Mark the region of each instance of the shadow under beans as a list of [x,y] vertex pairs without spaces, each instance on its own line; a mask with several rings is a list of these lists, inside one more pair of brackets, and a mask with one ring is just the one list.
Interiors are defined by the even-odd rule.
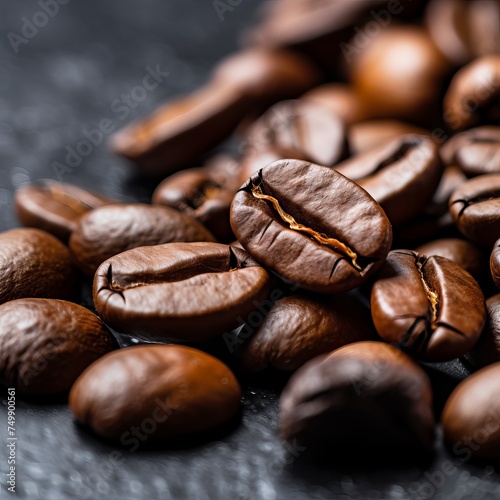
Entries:
[[[38,406],[45,406],[49,405],[60,406],[66,405],[68,401],[68,392],[64,392],[56,394],[49,394],[33,395],[20,393],[16,388],[16,404],[20,404],[18,403],[21,402]],[[0,399],[7,400],[8,396],[8,389],[4,387],[1,387],[0,392]]]

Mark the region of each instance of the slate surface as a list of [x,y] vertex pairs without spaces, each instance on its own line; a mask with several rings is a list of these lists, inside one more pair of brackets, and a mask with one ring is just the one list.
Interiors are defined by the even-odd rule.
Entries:
[[[60,2],[58,13],[49,18],[43,17],[41,3],[53,5],[55,1],[3,0],[0,18],[0,230],[17,226],[12,206],[14,189],[24,183],[41,178],[58,178],[100,191],[123,200],[149,201],[153,185],[135,176],[133,168],[108,153],[103,143],[96,144],[84,159],[68,168],[61,168],[69,152],[107,117],[116,129],[151,110],[168,97],[191,90],[205,79],[216,60],[235,49],[238,31],[253,19],[257,0],[224,2],[235,6],[221,22],[211,0],[93,0]],[[75,425],[64,401],[40,402],[17,399],[17,497],[35,500],[82,499],[206,499],[223,500],[364,499],[467,499],[500,498],[499,476],[492,467],[464,462],[438,445],[435,458],[427,464],[383,466],[378,453],[365,458],[365,464],[315,463],[304,449],[286,447],[277,436],[278,395],[285,378],[269,373],[256,379],[244,381],[245,390],[242,415],[229,429],[174,449],[120,447],[102,441]],[[468,370],[458,362],[430,368],[439,407],[447,393]],[[6,490],[7,448],[6,399],[3,391],[0,416],[0,498],[10,498]],[[168,72],[156,89],[145,93],[138,88],[149,69],[158,67],[160,73]],[[230,362],[231,356],[225,345],[212,347]],[[91,306],[88,290],[82,297],[82,303]],[[124,108],[123,95],[135,95]],[[331,457],[339,459],[338,451],[331,449]],[[132,340],[121,338],[123,345]]]

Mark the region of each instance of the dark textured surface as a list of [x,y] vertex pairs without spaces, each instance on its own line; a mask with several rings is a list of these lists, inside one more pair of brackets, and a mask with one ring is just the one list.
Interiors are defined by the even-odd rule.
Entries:
[[[211,0],[89,0],[60,6],[60,12],[15,54],[6,36],[10,31],[20,34],[24,16],[31,20],[40,7],[36,1],[4,1],[0,21],[0,230],[17,226],[11,202],[15,188],[33,179],[58,178],[53,161],[64,163],[67,146],[75,147],[84,138],[82,130],[95,128],[101,120],[108,117],[116,128],[148,112],[169,96],[191,90],[205,78],[215,60],[236,48],[236,32],[251,21],[257,1],[244,0],[220,22]],[[284,445],[277,435],[279,378],[270,373],[246,382],[242,418],[223,433],[209,436],[204,442],[187,443],[183,448],[130,449],[101,441],[75,425],[65,402],[39,403],[17,398],[17,497],[36,500],[81,499],[227,499],[234,500],[329,499],[475,499],[500,497],[499,477],[491,466],[463,463],[460,457],[453,457],[439,445],[436,457],[427,464],[382,466],[379,453],[365,458],[368,465],[312,462],[305,450]],[[136,178],[131,167],[110,155],[101,143],[79,165],[62,175],[62,179],[122,199],[148,201],[154,186]],[[148,65],[171,74],[141,102],[134,102],[128,117],[111,110],[112,103],[141,83]],[[431,368],[438,408],[446,394],[467,371],[457,362]],[[7,426],[4,392],[0,423],[0,498],[10,498],[5,488]],[[222,344],[218,350],[230,359],[227,347]],[[91,305],[88,293],[82,297],[82,304]],[[338,450],[332,449],[332,458],[339,458]]]

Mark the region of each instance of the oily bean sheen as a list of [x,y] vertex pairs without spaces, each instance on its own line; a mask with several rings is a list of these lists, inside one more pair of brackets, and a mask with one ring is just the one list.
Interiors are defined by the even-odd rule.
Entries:
[[0,306],[0,382],[7,387],[14,387],[21,393],[34,395],[62,393],[68,391],[75,380],[94,361],[119,346],[114,338],[99,318],[88,310],[74,303],[52,299],[18,299],[6,303]]
[[491,127],[481,127],[475,128],[454,136],[441,148],[441,156],[445,165],[454,165],[458,167],[469,177],[491,173],[500,172],[500,127]]
[[432,395],[430,383],[424,371],[406,355],[394,347],[381,342],[357,342],[341,348],[328,355],[320,356],[310,361],[294,374],[282,394],[280,403],[281,409],[280,431],[283,437],[306,447],[356,452],[363,448],[378,451],[397,448],[403,451],[430,451],[434,440],[434,421],[432,409]]
[[252,176],[242,187],[236,195],[231,208],[231,225],[238,240],[253,257],[283,278],[311,291],[326,293],[342,292],[356,287],[380,267],[388,252],[392,241],[392,230],[386,215],[377,203],[361,188],[345,177],[329,168],[296,160],[281,160],[273,163]]
[[256,304],[265,299],[270,287],[270,277],[244,250],[215,243],[172,243],[164,245],[136,248],[110,258],[101,265],[95,274],[93,295],[96,308],[103,320],[119,331],[141,335],[147,338],[169,338],[188,341],[212,337],[237,326],[238,318],[244,318],[255,309]]
[[70,239],[70,248],[78,265],[88,277],[92,277],[99,265],[107,259],[126,250],[142,246],[155,245],[172,242],[215,241],[213,235],[201,224],[190,216],[168,207],[139,204],[124,204],[120,205],[110,205],[98,208],[90,212],[81,218]]
[[15,299],[28,297],[66,299],[72,299],[75,293],[76,279],[76,272],[68,248],[55,237],[39,229],[13,229],[0,234],[0,304]]
[[248,371],[260,371],[271,365],[281,370],[295,370],[313,357],[330,352],[346,344],[376,338],[369,310],[354,297],[341,295],[333,297],[318,296],[310,293],[299,293],[278,300],[243,349],[241,355],[242,364]]
[[96,193],[90,192],[73,185],[47,180],[35,185],[31,185],[18,189],[15,194],[15,203],[18,220],[25,226],[33,227],[47,231],[67,243],[72,232],[76,227],[79,218],[92,209],[110,203],[117,203],[116,201]]
[[495,242],[493,250],[490,257],[490,268],[492,277],[495,284],[497,288],[500,288],[500,239]]
[[477,341],[485,324],[486,312],[484,297],[479,286],[472,276],[461,267],[448,259],[437,256],[428,257],[408,250],[395,250],[390,253],[373,286],[371,296],[372,317],[378,333],[385,341],[397,343],[407,352],[427,361],[439,361],[450,360],[469,352]]
[[[500,413],[499,395],[500,391],[500,363],[497,362],[471,375],[457,386],[447,401],[442,414],[442,424],[445,440],[455,453],[462,453],[465,449],[473,456],[481,459],[496,460],[500,458],[500,427],[499,423]],[[467,443],[472,443],[469,447]]]
[[231,370],[219,360],[198,350],[183,346],[167,345],[144,345],[119,350],[102,358],[89,367],[74,384],[69,397],[69,405],[77,421],[90,427],[95,433],[106,438],[121,439],[122,445],[134,445],[134,451],[139,445],[139,440],[133,437],[132,430],[136,427],[154,437],[175,438],[210,429],[226,422],[236,414],[240,406],[241,389]]
[[411,219],[421,212],[434,193],[439,183],[443,170],[439,157],[437,145],[428,137],[416,135],[405,135],[389,141],[373,149],[355,156],[336,166],[336,170],[356,182],[368,192],[382,207],[393,224],[398,225]]
[[500,235],[500,174],[489,174],[474,178],[460,185],[454,192],[449,201],[450,210],[456,225],[462,234],[471,241],[491,248]]

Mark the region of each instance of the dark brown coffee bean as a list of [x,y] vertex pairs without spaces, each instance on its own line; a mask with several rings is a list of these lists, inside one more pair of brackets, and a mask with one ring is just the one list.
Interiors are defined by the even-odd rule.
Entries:
[[141,429],[148,436],[155,438],[175,438],[210,429],[226,422],[238,412],[240,405],[241,389],[231,370],[219,360],[205,353],[185,346],[165,345],[144,345],[119,350],[102,358],[90,366],[74,384],[69,397],[70,408],[78,422],[87,425],[96,433],[104,438],[119,439],[123,445],[132,446],[129,451],[135,451],[141,443],[134,435],[134,429]]
[[99,318],[85,308],[69,302],[51,299],[18,299],[6,303],[0,306],[0,381],[4,386],[16,388],[20,393],[34,395],[62,393],[68,391],[75,380],[95,360],[118,347],[116,341]]
[[231,56],[220,63],[208,84],[190,96],[174,100],[166,104],[149,117],[124,129],[113,136],[112,145],[114,151],[140,164],[144,173],[156,175],[169,173],[187,166],[216,146],[232,133],[238,125],[248,114],[264,109],[278,100],[296,97],[313,86],[320,80],[316,70],[308,61],[293,53],[255,49]]
[[337,171],[355,181],[362,187],[379,203],[386,213],[390,221],[395,225],[399,225],[413,218],[421,212],[432,197],[439,183],[443,171],[438,152],[438,147],[429,137],[414,135],[405,135],[384,143],[373,149],[350,158],[335,167]]
[[460,130],[487,123],[498,124],[500,117],[500,56],[485,56],[475,60],[457,72],[451,82],[444,99],[444,118],[449,127],[453,130]]
[[92,209],[104,205],[118,202],[99,194],[87,191],[79,187],[50,180],[46,180],[34,185],[25,186],[17,190],[15,194],[15,203],[18,220],[25,226],[37,228],[49,232],[63,241],[67,242],[72,232],[76,227],[79,218]]
[[245,318],[266,297],[270,287],[270,279],[267,273],[245,252],[237,248],[215,243],[171,243],[164,245],[136,248],[110,258],[101,265],[95,274],[93,295],[96,308],[103,320],[117,330],[153,339],[166,338],[188,341],[216,336],[237,326],[238,318]]
[[468,353],[477,341],[485,324],[486,314],[484,297],[479,286],[472,276],[461,267],[450,260],[437,256],[427,257],[408,250],[395,250],[390,253],[372,289],[371,299],[372,315],[375,326],[380,336],[386,341],[399,344],[405,351],[427,361],[439,361],[450,360]]
[[490,268],[492,277],[495,284],[500,289],[500,239],[495,242],[493,250],[490,257]]
[[338,116],[328,108],[305,100],[291,100],[277,103],[266,112],[251,128],[247,136],[247,142],[251,150],[266,150],[273,146],[297,151],[305,159],[322,165],[333,166],[346,155],[347,145],[344,125]]
[[449,203],[450,211],[457,226],[461,233],[471,241],[491,248],[500,235],[500,174],[490,174],[474,178],[462,184],[454,191]]
[[430,0],[425,13],[425,23],[432,39],[445,56],[456,65],[461,66],[476,57],[500,52],[500,4],[495,0],[470,1],[466,0]]
[[422,123],[432,122],[437,117],[440,103],[440,90],[451,67],[435,46],[427,33],[419,27],[402,26],[387,28],[371,39],[364,50],[356,52],[351,67],[351,78],[368,114],[374,118],[397,118]]
[[473,374],[458,385],[447,401],[442,414],[442,424],[445,440],[453,452],[462,455],[466,452],[469,457],[493,460],[500,458],[500,406],[498,402],[498,395],[500,391],[500,363],[496,363]]
[[452,137],[441,149],[440,153],[445,165],[453,165],[458,167],[468,176],[476,176],[491,173],[500,173],[500,127],[478,127]]
[[349,127],[348,134],[348,142],[352,154],[358,154],[373,149],[383,143],[401,136],[409,134],[429,135],[429,132],[422,128],[397,120],[369,120],[353,124]]
[[124,204],[120,205],[109,205],[95,209],[82,217],[79,222],[70,239],[70,248],[78,265],[87,277],[92,278],[99,265],[107,259],[122,252],[136,247],[175,242],[215,241],[213,235],[202,225],[193,218],[174,209],[167,207],[142,204]]
[[231,225],[238,240],[252,256],[283,278],[309,290],[322,293],[342,292],[356,287],[380,267],[388,252],[392,241],[392,230],[386,215],[377,203],[360,187],[332,169],[298,160],[282,160],[269,165],[253,176],[244,184],[235,197],[231,209]]
[[76,283],[76,272],[68,248],[55,237],[41,230],[35,229],[13,229],[0,234],[0,304],[12,300],[22,298],[51,298],[71,300],[74,296]]
[[232,158],[225,155],[216,157],[203,167],[184,170],[166,178],[156,189],[152,198],[153,203],[172,207],[196,219],[214,234],[219,241],[231,241],[234,237],[229,221],[229,212],[232,199],[243,181],[240,178],[240,170],[237,162]]
[[439,256],[448,259],[457,264],[471,274],[477,281],[481,281],[485,273],[485,268],[484,264],[486,260],[483,252],[478,247],[467,241],[456,238],[443,239],[435,240],[420,246],[415,250],[418,254],[429,256]]
[[282,298],[275,303],[257,330],[243,347],[241,354],[241,361],[245,369],[253,372],[262,370],[270,366],[283,370],[295,370],[308,361],[318,355],[328,353],[347,344],[376,338],[369,310],[354,297],[341,295],[334,297],[319,296],[308,293],[299,293],[292,296]]
[[280,430],[283,437],[307,447],[337,450],[342,453],[367,449],[377,451],[396,448],[407,452],[430,451],[435,437],[431,385],[424,371],[407,356],[392,346],[379,342],[358,342],[341,348],[328,355],[318,357],[308,363],[293,375],[281,397],[281,413]]

